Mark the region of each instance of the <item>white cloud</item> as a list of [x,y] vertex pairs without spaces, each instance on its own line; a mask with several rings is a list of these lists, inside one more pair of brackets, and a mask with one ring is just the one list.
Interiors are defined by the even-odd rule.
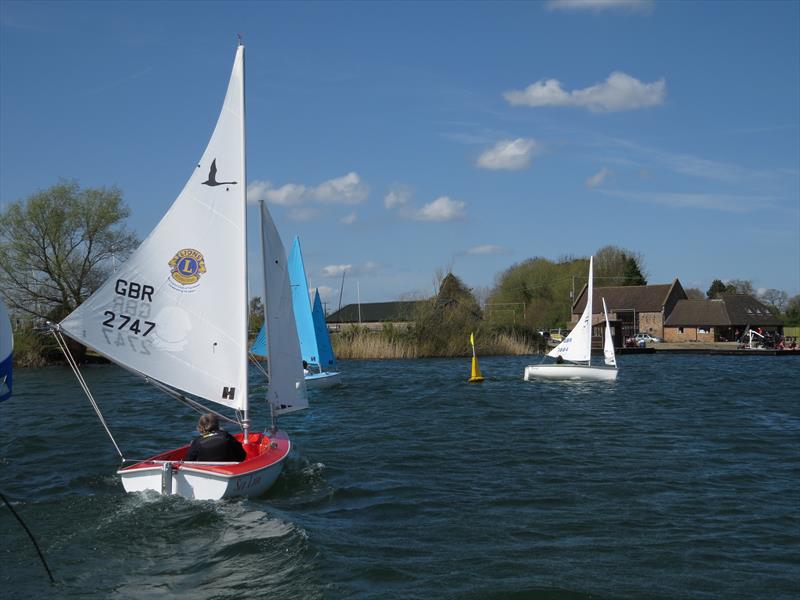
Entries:
[[553,11],[589,11],[598,12],[606,10],[619,10],[633,12],[649,12],[653,6],[653,0],[549,0],[546,4],[547,9]]
[[306,192],[306,187],[302,185],[290,183],[276,189],[266,191],[267,200],[272,204],[289,206],[299,204],[303,199]]
[[330,265],[323,267],[322,272],[323,276],[328,277],[339,277],[345,271],[352,270],[352,264],[343,264],[341,265]]
[[498,254],[503,252],[503,247],[496,245],[487,244],[485,245],[481,245],[475,246],[467,250],[467,254],[474,255],[487,255]]
[[345,216],[340,219],[340,223],[347,225],[351,225],[357,221],[357,216],[356,212],[352,212]]
[[484,152],[477,160],[477,165],[483,168],[493,170],[520,170],[528,167],[532,157],[535,153],[537,149],[537,143],[532,139],[519,138],[512,140],[503,140],[499,142],[492,148]]
[[407,204],[411,196],[411,191],[407,186],[399,185],[395,185],[390,190],[384,199],[385,209],[390,210]]
[[362,183],[358,174],[353,171],[344,176],[326,181],[313,189],[313,197],[321,202],[331,203],[358,204],[366,200],[369,194],[369,188],[366,184]]
[[322,285],[315,288],[319,293],[321,300],[325,300],[330,298],[335,295],[338,295],[339,290],[329,286]]
[[301,184],[289,183],[277,188],[270,182],[258,180],[252,182],[248,187],[248,200],[254,202],[265,200],[275,205],[288,206],[297,206],[314,201],[324,203],[357,204],[367,200],[369,193],[369,186],[362,182],[358,174],[353,171],[341,177],[331,179],[316,186],[308,186]]
[[554,79],[537,81],[521,91],[514,90],[503,93],[505,98],[512,106],[528,106],[532,107],[551,106],[573,106],[587,108],[593,112],[611,112],[636,109],[663,104],[666,93],[666,84],[663,78],[652,83],[644,83],[622,72],[616,71],[610,74],[606,81],[586,88],[569,92],[562,89],[559,81]]
[[613,172],[608,169],[604,167],[598,172],[590,177],[586,181],[586,186],[590,188],[595,188],[603,184],[605,180],[613,176]]
[[256,180],[249,185],[247,191],[248,201],[257,202],[263,200],[275,205],[290,206],[295,206],[303,202],[307,189],[304,185],[290,183],[276,189],[269,181],[262,181]]
[[452,199],[446,196],[442,196],[430,203],[425,205],[415,213],[414,218],[421,221],[449,221],[464,218],[464,214],[465,202]]
[[271,183],[267,181],[261,181],[257,180],[249,184],[246,191],[247,201],[255,203],[263,200],[267,200],[266,191],[272,187]]

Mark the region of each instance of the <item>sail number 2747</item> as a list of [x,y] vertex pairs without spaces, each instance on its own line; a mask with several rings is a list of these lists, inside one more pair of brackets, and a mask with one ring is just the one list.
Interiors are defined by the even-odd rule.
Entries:
[[110,328],[115,328],[120,330],[127,329],[133,333],[145,337],[152,331],[156,324],[155,322],[138,319],[124,314],[118,314],[107,309],[103,314],[107,318],[102,322],[103,326]]

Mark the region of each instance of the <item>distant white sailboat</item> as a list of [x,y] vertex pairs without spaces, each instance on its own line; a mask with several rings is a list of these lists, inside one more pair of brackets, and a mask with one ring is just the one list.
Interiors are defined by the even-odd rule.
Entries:
[[593,257],[590,257],[589,273],[586,306],[575,327],[561,343],[546,355],[555,358],[557,362],[526,366],[524,373],[524,380],[541,379],[574,379],[597,380],[615,380],[618,373],[613,343],[604,298],[603,301],[605,318],[604,361],[606,366],[591,365],[591,356],[593,280]]
[[[242,427],[235,437],[242,442],[247,456],[243,462],[209,463],[184,461],[188,444],[117,470],[126,492],[153,490],[202,500],[241,495],[254,496],[263,493],[274,483],[292,446],[287,435],[277,429],[276,416],[308,407],[291,299],[285,250],[265,203],[260,206],[261,236],[265,298],[265,318],[271,333],[268,341],[270,386],[266,397],[272,413],[272,427],[262,433],[251,432],[248,391],[246,205],[244,71],[244,46],[239,44],[222,110],[208,145],[187,184],[158,225],[124,264],[89,298],[55,328],[55,334],[70,359],[62,333],[91,348],[178,399],[203,412],[211,412],[186,393],[235,410],[235,417],[219,416]],[[121,453],[75,364],[70,362],[121,457]]]

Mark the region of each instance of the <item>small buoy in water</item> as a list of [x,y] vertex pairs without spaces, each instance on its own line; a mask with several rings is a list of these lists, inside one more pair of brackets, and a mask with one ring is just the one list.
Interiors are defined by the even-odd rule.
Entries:
[[470,341],[472,348],[473,355],[472,358],[472,364],[471,375],[467,382],[471,383],[476,382],[482,382],[484,379],[479,368],[476,354],[475,350],[474,339],[474,335],[472,332],[470,335]]

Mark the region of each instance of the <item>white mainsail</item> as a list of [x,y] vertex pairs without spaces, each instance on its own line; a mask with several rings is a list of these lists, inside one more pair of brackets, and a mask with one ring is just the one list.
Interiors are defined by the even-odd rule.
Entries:
[[295,320],[286,253],[277,230],[265,203],[260,201],[263,264],[265,287],[265,300],[264,305],[269,377],[268,400],[275,414],[282,414],[308,408],[308,403],[300,347]]
[[157,226],[125,263],[91,297],[59,324],[63,332],[121,365],[172,387],[236,409],[247,408],[247,367],[246,216],[244,136],[244,54],[239,45],[221,113],[206,150],[180,194]]
[[605,319],[604,354],[604,361],[606,365],[616,367],[615,351],[610,328],[606,303],[604,297],[602,300]]
[[587,297],[587,302],[584,310],[576,325],[566,338],[547,355],[554,358],[560,356],[565,360],[572,362],[585,362],[590,365],[591,356],[592,316],[593,276],[593,257],[590,257]]

